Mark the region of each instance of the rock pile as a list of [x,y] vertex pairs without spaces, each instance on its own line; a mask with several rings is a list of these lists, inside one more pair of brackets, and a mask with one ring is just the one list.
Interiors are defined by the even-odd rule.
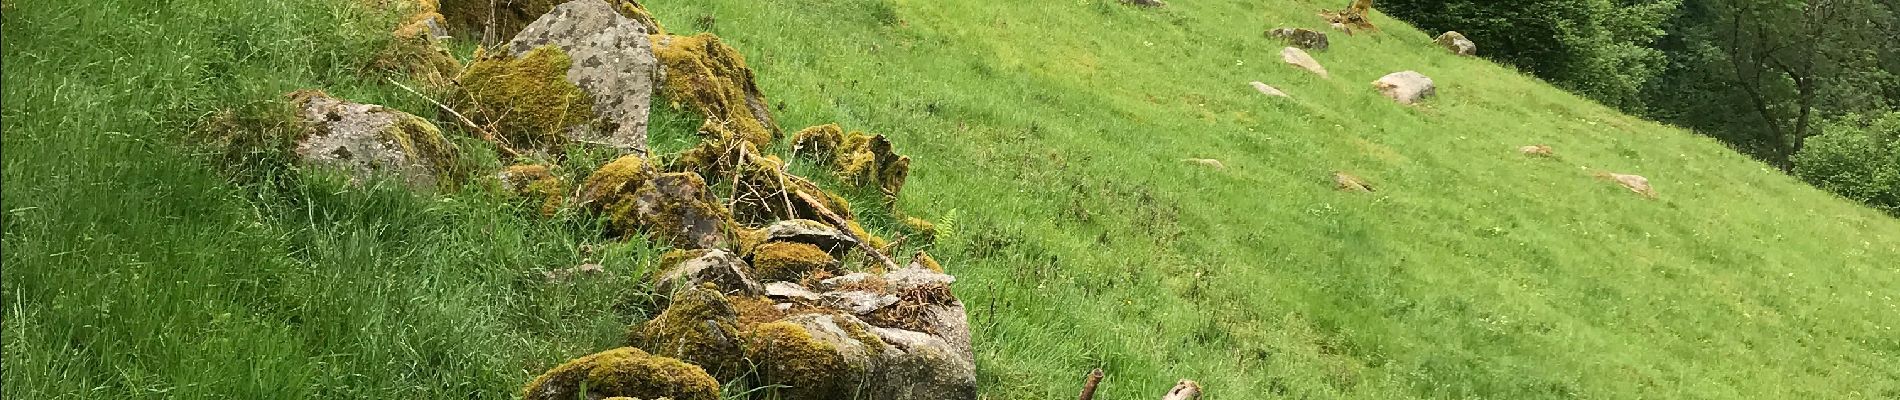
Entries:
[[[504,46],[481,49],[467,67],[414,63],[428,68],[387,68],[423,81],[446,75],[447,114],[505,150],[504,158],[561,158],[567,145],[587,144],[616,149],[621,155],[573,183],[551,163],[522,163],[493,173],[494,184],[543,216],[571,211],[604,218],[607,235],[641,236],[676,249],[662,257],[649,280],[666,300],[660,314],[628,329],[625,346],[575,359],[546,372],[523,389],[525,399],[610,398],[718,399],[722,384],[767,388],[782,399],[975,399],[974,355],[963,304],[950,290],[956,279],[922,251],[901,266],[888,255],[889,243],[865,230],[844,198],[788,171],[785,158],[763,152],[785,138],[742,55],[713,35],[669,36],[638,2],[605,0],[482,2],[421,0],[418,12],[396,32],[419,46],[405,54],[434,54],[450,29],[512,33]],[[292,94],[299,116],[308,128],[295,149],[307,164],[339,168],[358,176],[392,174],[420,187],[456,179],[457,149],[424,118],[373,105],[351,103],[312,90]],[[828,167],[839,183],[881,193],[892,208],[910,172],[911,158],[899,154],[891,138],[822,124],[795,134],[791,154]],[[674,156],[648,154],[646,128],[652,100],[705,117],[700,144]],[[547,273],[550,283],[604,271],[592,263]],[[933,231],[931,223],[889,211],[918,233]]]

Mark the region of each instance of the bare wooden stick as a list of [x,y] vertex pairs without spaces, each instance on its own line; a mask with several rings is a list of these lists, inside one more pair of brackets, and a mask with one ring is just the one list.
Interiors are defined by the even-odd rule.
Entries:
[[509,146],[495,133],[483,127],[451,108],[391,78],[389,82],[435,105],[440,109],[455,117],[463,125],[480,133],[483,139],[495,145],[499,151],[512,158],[520,157],[520,153]]
[[1183,379],[1164,396],[1161,400],[1192,400],[1200,398],[1201,389],[1197,383],[1191,380]]
[[1088,374],[1084,385],[1078,400],[1093,400],[1097,388],[1104,375],[1103,369],[1097,368]]
[[897,264],[880,250],[869,244],[867,238],[855,237],[856,235],[852,233],[847,220],[831,211],[822,203],[803,191],[793,191],[797,197],[809,204],[815,212],[839,229],[843,234],[856,238],[857,245],[871,257],[881,263],[889,270],[893,271],[900,268]]

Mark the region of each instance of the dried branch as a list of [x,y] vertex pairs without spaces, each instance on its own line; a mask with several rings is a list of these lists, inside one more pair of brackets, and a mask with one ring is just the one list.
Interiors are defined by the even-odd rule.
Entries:
[[849,222],[842,217],[828,209],[824,204],[803,191],[793,191],[797,197],[811,206],[815,212],[839,229],[842,233],[855,239],[859,248],[864,251],[871,257],[882,264],[889,270],[896,270],[900,267],[881,251],[870,244],[866,238],[856,237],[849,227]]
[[458,122],[480,134],[482,139],[495,145],[499,151],[511,158],[521,157],[521,153],[513,149],[498,135],[491,130],[477,124],[465,116],[444,104],[390,78],[389,82],[431,103],[456,118]]

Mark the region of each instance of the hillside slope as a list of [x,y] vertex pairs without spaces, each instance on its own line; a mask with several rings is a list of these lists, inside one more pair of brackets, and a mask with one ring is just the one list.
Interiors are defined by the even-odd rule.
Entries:
[[[1314,13],[1334,1],[1181,1],[1156,10],[1104,1],[1006,2],[891,0],[654,0],[647,4],[674,31],[711,30],[744,52],[787,128],[830,123],[889,135],[916,162],[901,207],[947,228],[932,252],[950,269],[970,310],[984,395],[996,399],[1073,397],[1083,373],[1098,366],[1109,372],[1100,399],[1152,399],[1182,377],[1199,380],[1212,398],[1881,398],[1900,394],[1900,221],[1828,195],[1692,133],[1625,116],[1486,61],[1449,55],[1400,22],[1377,17],[1382,33],[1332,36],[1332,50],[1313,53],[1333,74],[1325,80],[1281,64],[1265,28],[1323,26]],[[644,318],[651,303],[628,288],[657,253],[645,243],[619,244],[603,258],[617,278],[568,287],[540,284],[539,269],[582,263],[580,227],[534,220],[497,199],[417,195],[387,188],[353,189],[324,179],[290,178],[285,191],[266,191],[221,180],[211,157],[175,145],[204,114],[309,86],[413,111],[425,104],[347,65],[370,54],[386,18],[339,3],[219,0],[85,4],[24,0],[7,10],[4,87],[5,392],[25,398],[130,396],[189,397],[505,398],[551,364],[616,343],[628,323]],[[1440,96],[1418,107],[1399,106],[1371,91],[1371,80],[1404,69],[1435,78]],[[1591,175],[1599,171],[1644,174],[1662,194],[1649,200]],[[1336,192],[1328,176],[1339,169],[1370,179],[1375,193]],[[1551,144],[1560,158],[1533,160],[1514,151],[1525,144]],[[1265,98],[1246,84],[1258,80],[1280,87],[1292,99]],[[1219,159],[1225,170],[1184,162],[1188,158]]]

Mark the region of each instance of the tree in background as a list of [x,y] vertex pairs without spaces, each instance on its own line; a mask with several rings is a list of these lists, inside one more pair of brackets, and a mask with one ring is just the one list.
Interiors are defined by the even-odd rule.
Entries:
[[1662,23],[1674,15],[1681,0],[1529,0],[1505,2],[1490,0],[1381,0],[1380,11],[1432,32],[1458,31],[1482,45],[1481,55],[1511,65],[1563,87],[1599,101],[1629,111],[1644,110],[1642,91],[1646,83],[1663,72],[1668,60],[1662,52],[1649,45],[1663,33]]
[[1900,216],[1900,112],[1890,112],[1875,118],[1852,115],[1822,125],[1817,135],[1808,139],[1808,143],[1793,159],[1797,176],[1815,185],[1845,197],[1859,201],[1893,215]]

